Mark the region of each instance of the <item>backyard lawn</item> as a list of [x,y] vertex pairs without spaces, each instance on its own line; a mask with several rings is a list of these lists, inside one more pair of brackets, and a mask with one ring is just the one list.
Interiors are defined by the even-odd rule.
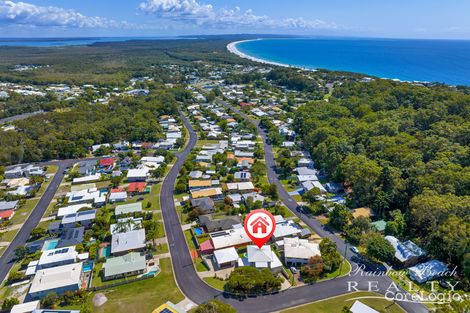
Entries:
[[[367,296],[377,296],[379,295],[374,293],[368,292],[358,292],[324,300],[317,302],[294,308],[287,310],[281,311],[284,313],[308,313],[312,312],[319,313],[342,312],[343,307],[346,306],[350,307],[355,301],[354,298],[362,297]],[[358,299],[363,303],[369,306],[378,311],[385,313],[402,313],[404,312],[398,305],[384,299]]]
[[100,307],[93,308],[93,312],[100,313],[113,313],[117,312],[138,313],[149,313],[165,302],[169,301],[176,303],[182,301],[184,297],[179,290],[174,280],[170,258],[160,259],[161,273],[154,278],[128,284],[103,291],[108,299],[106,303]]

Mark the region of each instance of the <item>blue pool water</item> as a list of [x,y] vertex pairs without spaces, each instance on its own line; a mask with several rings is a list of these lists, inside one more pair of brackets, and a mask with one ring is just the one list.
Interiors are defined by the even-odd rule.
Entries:
[[321,68],[362,73],[378,77],[414,81],[441,82],[454,85],[470,85],[470,41],[460,40],[422,40],[388,39],[366,39],[348,38],[344,39],[332,38],[306,38],[302,39],[268,39],[240,42],[235,47],[242,53],[262,60],[313,69]]
[[59,239],[50,239],[52,240],[48,240],[45,242],[42,250],[45,251],[51,250],[56,248],[59,242]]
[[194,231],[196,235],[202,235],[204,233],[202,229],[203,228],[197,227],[199,228],[195,228]]
[[104,248],[103,249],[103,255],[105,258],[109,258],[111,253],[111,248],[112,247],[108,246]]
[[89,272],[92,270],[92,263],[85,263],[82,268],[82,270],[84,273]]

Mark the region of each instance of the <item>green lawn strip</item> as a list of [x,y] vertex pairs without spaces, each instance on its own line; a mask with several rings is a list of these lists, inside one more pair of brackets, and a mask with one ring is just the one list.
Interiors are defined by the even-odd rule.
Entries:
[[161,254],[168,253],[169,251],[169,249],[168,244],[164,243],[160,244],[159,243],[156,247],[156,251],[157,250],[155,254]]
[[329,273],[319,281],[329,280],[335,278],[347,275],[350,271],[351,270],[351,266],[349,262],[348,261],[344,259],[342,265],[336,271]]
[[[371,292],[356,292],[328,299],[305,305],[282,311],[284,313],[308,313],[312,312],[319,313],[342,312],[342,310],[345,306],[350,307],[355,302],[355,298],[368,296],[372,297],[381,295]],[[360,299],[360,301],[378,311],[385,313],[402,313],[404,312],[398,305],[384,299],[373,298],[375,299]]]
[[18,233],[19,229],[17,229],[13,230],[4,232],[0,232],[0,240],[5,242],[9,242],[13,241],[13,240],[17,233]]
[[190,250],[196,250],[196,247],[194,242],[192,238],[192,236],[190,230],[185,230],[184,233],[187,244]]
[[222,291],[224,290],[224,287],[226,283],[225,281],[218,278],[210,277],[206,277],[202,279],[207,283],[207,284],[216,289]]
[[184,297],[179,290],[174,280],[171,263],[169,258],[160,259],[160,266],[161,272],[154,278],[150,278],[145,280],[124,285],[101,291],[100,292],[105,294],[108,300],[105,304],[100,307],[95,307],[92,312],[101,313],[113,313],[117,312],[136,313],[149,313],[165,302],[169,301],[176,303],[182,301]]

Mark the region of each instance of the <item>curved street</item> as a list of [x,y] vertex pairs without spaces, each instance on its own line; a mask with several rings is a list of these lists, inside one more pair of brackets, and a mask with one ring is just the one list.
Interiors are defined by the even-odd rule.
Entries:
[[[202,281],[196,271],[191,257],[174,203],[174,187],[178,174],[188,155],[196,145],[197,136],[190,123],[185,117],[181,116],[189,135],[189,140],[184,150],[176,155],[177,160],[162,183],[160,198],[163,218],[166,232],[175,276],[178,286],[185,295],[195,303],[203,303],[216,298],[232,305],[239,312],[268,312],[277,311],[298,305],[305,304],[350,292],[348,285],[348,281],[354,281],[354,287],[360,290],[368,290],[370,281],[373,281],[374,288],[380,289],[380,293],[384,293],[393,281],[387,276],[372,277],[360,276],[346,276],[301,287],[293,288],[267,296],[250,297],[240,300],[228,296],[222,292],[214,289]],[[12,266],[15,258],[14,250],[18,247],[25,244],[32,230],[36,227],[54,196],[64,176],[64,169],[81,160],[61,160],[42,164],[54,164],[60,167],[45,192],[17,235],[6,250],[0,260],[0,282],[5,278]],[[333,233],[326,230],[318,221],[296,211],[298,205],[283,188],[274,170],[275,164],[272,148],[266,141],[267,133],[258,126],[258,131],[263,140],[267,170],[269,182],[277,185],[280,198],[291,211],[322,237],[328,237],[336,243],[340,252],[349,260],[353,267],[357,266],[346,244]],[[399,304],[408,312],[424,313],[429,311],[420,303],[400,302]],[[230,106],[226,102],[218,101],[223,105],[253,122],[246,115]]]
[[[355,281],[351,285],[360,290],[368,290],[371,284],[383,294],[393,282],[388,276],[369,277],[363,276],[346,276],[314,284],[296,288],[292,288],[272,295],[253,297],[240,300],[229,297],[222,292],[214,289],[202,281],[199,277],[193,263],[176,210],[173,196],[174,192],[174,187],[178,174],[188,155],[196,145],[197,135],[187,119],[181,115],[184,124],[188,131],[190,138],[183,152],[177,154],[177,160],[163,182],[161,192],[161,207],[173,265],[175,278],[179,287],[186,296],[194,302],[199,304],[216,298],[232,305],[239,312],[268,312],[277,311],[298,305],[305,304],[350,292],[348,285],[348,281]],[[331,238],[338,246],[339,251],[346,256],[354,268],[357,264],[352,260],[353,256],[349,255],[346,244],[332,233],[325,230],[321,224],[305,215],[296,211],[297,204],[287,193],[282,186],[274,170],[275,164],[271,145],[266,142],[267,133],[258,126],[258,131],[263,140],[268,177],[270,182],[277,185],[280,197],[287,207],[311,228],[321,236]],[[422,304],[407,302],[398,303],[408,312],[424,313],[429,311]],[[219,103],[250,120],[246,115],[230,106],[219,99]]]

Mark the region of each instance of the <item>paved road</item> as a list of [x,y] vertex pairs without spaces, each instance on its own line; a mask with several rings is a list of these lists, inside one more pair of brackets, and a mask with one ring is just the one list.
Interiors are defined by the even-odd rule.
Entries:
[[[266,167],[267,167],[267,174],[269,182],[276,184],[280,199],[291,211],[311,228],[320,236],[329,238],[336,243],[339,251],[344,257],[348,259],[352,266],[353,270],[359,266],[357,262],[358,260],[357,255],[351,252],[347,243],[346,243],[332,232],[327,229],[315,219],[308,216],[297,211],[298,204],[296,202],[283,187],[275,171],[275,162],[272,145],[268,143],[267,139],[268,135],[266,131],[259,126],[257,121],[253,120],[248,116],[239,110],[230,105],[224,101],[218,100],[218,103],[233,111],[248,120],[257,127],[258,132],[262,138],[264,146]],[[408,312],[429,312],[423,304],[404,302],[398,303]],[[384,293],[393,281],[387,276],[381,276],[376,279],[379,283],[380,293]],[[347,281],[353,280],[357,280],[358,277],[346,277],[335,280],[338,290],[342,293],[347,292],[347,288],[342,288],[341,284],[347,285]],[[360,278],[366,281],[374,279]],[[325,282],[315,285],[317,287]]]
[[64,176],[64,170],[75,163],[81,160],[60,160],[58,161],[54,161],[41,163],[41,165],[57,165],[59,168],[43,195],[18,233],[0,258],[0,283],[4,280],[9,272],[15,261],[15,254],[14,252],[17,247],[25,245],[30,236],[31,231],[38,225],[60,185]]
[[15,254],[14,252],[16,248],[25,244],[29,238],[31,232],[38,224],[43,216],[55,194],[55,192],[59,186],[64,176],[63,172],[68,165],[66,161],[57,163],[59,168],[43,195],[36,206],[33,210],[21,229],[0,258],[0,282],[4,280],[13,265],[15,261]]

